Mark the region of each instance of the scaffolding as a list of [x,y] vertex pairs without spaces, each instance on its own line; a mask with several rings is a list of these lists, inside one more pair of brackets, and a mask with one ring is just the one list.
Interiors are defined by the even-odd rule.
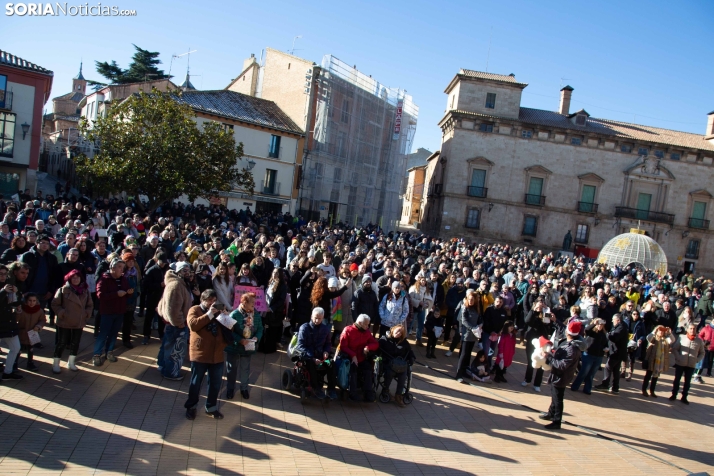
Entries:
[[303,179],[301,183],[299,213],[310,219],[323,218],[333,223],[342,222],[354,226],[378,224],[387,229],[393,229],[400,218],[402,204],[399,194],[404,185],[406,166],[406,155],[410,153],[417,123],[418,108],[405,90],[387,87],[331,55],[326,55],[322,61],[316,88],[314,133],[304,164]]

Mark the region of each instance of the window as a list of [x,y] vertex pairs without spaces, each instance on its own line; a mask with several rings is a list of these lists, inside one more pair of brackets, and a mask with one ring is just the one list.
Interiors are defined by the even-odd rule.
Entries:
[[572,137],[571,140],[571,144],[574,145],[578,145],[576,146],[582,145],[582,137]]
[[493,132],[493,124],[491,123],[483,123],[479,125],[479,130],[483,132]]
[[648,148],[643,147],[639,147],[641,148],[638,148],[638,155],[643,156],[647,156],[648,154]]
[[495,107],[496,98],[496,94],[494,93],[487,93],[487,95],[485,107],[490,109],[494,109]]
[[15,128],[16,118],[15,114],[9,113],[4,113],[0,112],[0,156],[5,157],[13,157]]
[[696,239],[691,239],[688,243],[685,254],[685,257],[688,258],[697,259],[699,252],[700,240]]
[[575,120],[576,125],[583,126],[587,125],[586,124],[587,117],[584,115],[581,114],[576,116],[576,122]]
[[276,190],[277,186],[276,182],[277,176],[277,170],[267,169],[266,170],[264,182],[264,188],[263,192],[266,194],[276,194]]
[[530,177],[529,181],[528,192],[526,195],[526,203],[532,205],[542,205],[542,194],[544,182],[544,179],[540,177]]
[[663,158],[664,156],[664,152],[661,150],[655,150],[654,153],[655,157],[659,158]]
[[622,144],[620,147],[621,152],[626,153],[631,153],[633,149],[634,148],[630,145]]
[[692,212],[689,221],[689,226],[695,228],[699,228],[704,229],[708,228],[708,222],[705,227],[705,223],[707,203],[700,201],[694,201],[692,207]]
[[334,169],[333,178],[334,182],[338,183],[342,182],[342,169],[337,167]]
[[222,125],[225,132],[233,131],[234,129],[234,125],[230,124],[227,124],[223,123]]
[[469,196],[485,198],[486,196],[485,182],[486,174],[486,170],[480,169],[473,169],[471,177],[471,183],[468,189],[468,194]]
[[524,222],[522,234],[526,236],[536,236],[537,230],[537,223],[538,219],[536,216],[526,215],[524,218]]
[[678,153],[672,153],[670,156],[671,160],[675,160],[677,161],[681,160],[681,155]]
[[347,153],[346,152],[346,134],[340,131],[338,134],[336,148],[336,155],[340,157],[346,158]]
[[479,227],[480,213],[480,209],[469,209],[467,214],[466,227],[469,228],[478,229]]
[[597,211],[595,205],[595,199],[596,191],[597,187],[593,185],[583,185],[582,188],[578,211],[588,213],[593,213]]
[[6,93],[7,85],[7,76],[3,75],[0,75],[0,108],[5,108]]
[[649,216],[649,212],[652,198],[652,194],[642,193],[638,194],[636,218],[643,220],[647,220]]
[[280,150],[281,136],[275,135],[271,135],[271,138],[268,157],[273,158],[280,158]]
[[322,179],[323,175],[324,168],[322,163],[315,163],[315,172],[316,176],[318,179]]
[[585,244],[588,242],[589,230],[589,226],[584,224],[578,224],[576,229],[576,233],[574,241],[577,243],[581,243]]
[[345,99],[343,99],[341,115],[341,122],[346,123],[348,123],[349,119],[349,101]]
[[526,138],[528,139],[532,138],[532,136],[533,132],[529,130],[522,130],[522,134],[521,132],[522,138]]

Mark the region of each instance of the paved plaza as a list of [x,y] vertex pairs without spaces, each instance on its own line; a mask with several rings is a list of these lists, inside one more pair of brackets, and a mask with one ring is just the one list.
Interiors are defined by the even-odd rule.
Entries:
[[444,347],[437,348],[437,360],[425,360],[422,348],[415,348],[420,362],[429,362],[435,369],[414,365],[414,402],[403,410],[392,404],[321,403],[313,400],[301,405],[298,396],[280,390],[280,374],[290,364],[284,352],[253,356],[250,399],[219,402],[226,419],[217,421],[203,415],[201,402],[196,421],[186,421],[183,411],[190,379],[177,382],[162,379],[154,364],[159,340],[130,350],[118,349],[119,361],[97,368],[90,366],[92,335],[88,326],[82,341],[80,372],[51,373],[53,329],[43,331],[44,349],[38,350],[39,373],[22,372],[26,379],[0,384],[0,474],[183,474],[286,475],[357,474],[466,474],[561,475],[576,474],[671,475],[709,471],[714,467],[712,444],[714,418],[712,401],[714,382],[693,386],[688,407],[668,400],[672,372],[659,380],[659,399],[643,398],[639,391],[643,373],[640,369],[630,383],[623,381],[620,396],[598,393],[588,396],[566,390],[565,418],[570,424],[558,432],[547,432],[532,409],[545,410],[549,404],[549,387],[544,384],[542,395],[520,385],[524,372],[524,350],[519,345],[515,364],[507,371],[508,384],[471,386],[460,384],[437,371],[453,374],[457,356],[444,357]]

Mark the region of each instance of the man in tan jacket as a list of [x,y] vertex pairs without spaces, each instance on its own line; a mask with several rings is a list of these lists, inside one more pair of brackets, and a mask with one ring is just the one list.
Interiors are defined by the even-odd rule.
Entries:
[[187,400],[185,404],[187,419],[192,420],[196,418],[196,410],[199,400],[201,387],[204,376],[208,373],[207,382],[208,392],[205,407],[206,414],[215,419],[222,419],[223,415],[218,411],[217,400],[221,385],[224,365],[224,350],[227,344],[223,336],[223,327],[216,319],[224,310],[218,309],[215,304],[217,299],[216,292],[212,289],[207,289],[201,294],[201,305],[191,307],[188,313],[188,325],[191,331],[189,348],[191,365],[191,379]]
[[164,291],[157,309],[159,315],[166,323],[162,344],[157,359],[158,369],[164,378],[171,380],[181,380],[183,376],[180,371],[186,355],[188,335],[188,329],[186,325],[186,317],[193,303],[193,297],[185,280],[190,271],[190,264],[186,262],[177,262],[171,265],[172,269],[167,272],[164,279]]

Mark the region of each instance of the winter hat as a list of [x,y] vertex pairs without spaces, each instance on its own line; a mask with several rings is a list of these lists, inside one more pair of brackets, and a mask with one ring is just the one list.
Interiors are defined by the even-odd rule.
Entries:
[[190,264],[187,262],[183,261],[179,261],[179,262],[172,263],[170,266],[172,270],[178,274],[180,272],[184,269],[190,268]]
[[568,325],[567,330],[567,334],[573,336],[578,336],[580,333],[582,329],[582,325],[580,321],[571,321]]
[[352,271],[356,271],[360,268],[359,267],[356,263],[352,263],[349,268],[351,272]]
[[362,285],[363,285],[369,282],[370,284],[372,281],[372,279],[370,275],[364,275],[362,279]]
[[328,287],[333,287],[338,288],[340,287],[340,283],[338,279],[335,277],[331,277],[328,282]]
[[545,337],[540,337],[539,340],[539,344],[541,348],[548,346],[546,345],[551,345],[551,344],[550,340]]

